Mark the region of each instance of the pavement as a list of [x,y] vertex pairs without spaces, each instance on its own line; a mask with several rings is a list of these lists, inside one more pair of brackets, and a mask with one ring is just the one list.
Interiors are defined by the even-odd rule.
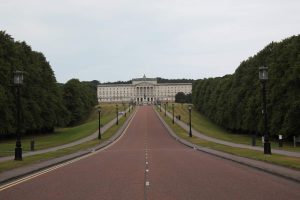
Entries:
[[[22,156],[25,157],[51,152],[53,152],[62,149],[78,145],[92,140],[98,138],[98,134],[99,134],[98,130],[92,134],[88,136],[73,142],[62,145],[49,148],[40,150],[25,152],[23,152]],[[101,128],[101,134],[102,134],[116,123],[117,118],[115,118],[112,120]],[[3,162],[11,160],[14,160],[14,156],[7,156],[5,157],[0,157],[0,163]],[[119,119],[120,119],[125,115],[119,115]],[[128,114],[128,109],[126,111]]]
[[[201,133],[193,128],[192,127],[192,132],[193,136],[195,136],[201,139],[202,139],[216,143],[221,144],[228,146],[242,148],[260,151],[264,151],[263,147],[259,146],[253,146],[244,144],[240,144],[222,140],[216,138],[210,137],[202,133]],[[300,152],[294,152],[282,150],[274,149],[273,147],[272,152],[276,154],[300,158]],[[189,130],[189,125],[175,118],[174,117],[174,122],[188,132]],[[168,112],[166,112],[168,117],[172,119],[172,114]],[[162,112],[164,112],[164,110],[162,107]]]
[[124,199],[137,200],[146,199],[153,200],[162,199],[166,200],[191,199],[300,199],[300,184],[296,182],[250,167],[197,150],[181,143],[172,137],[151,106],[142,106],[137,108],[136,114],[128,124],[121,135],[112,145],[94,152],[75,161],[38,174],[34,174],[19,180],[0,186],[0,199],[30,200],[41,199],[47,200],[52,199],[60,200],[77,199]]

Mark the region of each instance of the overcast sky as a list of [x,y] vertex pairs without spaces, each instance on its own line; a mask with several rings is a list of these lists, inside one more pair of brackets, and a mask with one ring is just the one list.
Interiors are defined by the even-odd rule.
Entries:
[[195,79],[220,76],[233,73],[242,61],[255,54],[272,41],[280,41],[284,38],[300,34],[300,0],[294,0],[25,0],[1,0],[0,7],[0,28],[5,31],[18,41],[24,41],[31,46],[33,50],[42,52],[50,63],[58,82],[65,82],[73,77],[82,80],[98,80],[102,82],[124,80],[141,77],[145,74],[149,77],[180,78],[190,78]]

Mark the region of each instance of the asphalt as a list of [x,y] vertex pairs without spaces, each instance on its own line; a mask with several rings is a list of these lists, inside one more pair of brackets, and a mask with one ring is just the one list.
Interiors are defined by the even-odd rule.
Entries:
[[[202,139],[216,143],[221,144],[228,146],[242,148],[260,151],[264,151],[263,147],[259,146],[253,146],[244,144],[240,144],[222,140],[216,138],[210,137],[192,128],[193,137],[194,136],[195,136]],[[282,155],[294,157],[300,157],[300,152],[294,152],[282,150],[274,149],[272,149],[272,153]],[[184,129],[184,130],[189,131],[189,126],[185,123],[175,118],[174,117],[174,122]],[[173,117],[171,113],[167,112],[166,112],[168,117],[171,118]],[[162,112],[164,112],[164,110],[162,107]]]
[[225,159],[191,148],[177,141],[171,136],[169,131],[160,120],[151,106],[143,106],[138,109],[136,114],[118,139],[110,146],[95,152],[77,161],[51,171],[49,170],[41,175],[37,175],[30,179],[16,182],[11,182],[10,185],[0,186],[0,199],[20,199],[24,200],[45,199],[128,199],[223,199],[300,199],[300,183],[277,176]]

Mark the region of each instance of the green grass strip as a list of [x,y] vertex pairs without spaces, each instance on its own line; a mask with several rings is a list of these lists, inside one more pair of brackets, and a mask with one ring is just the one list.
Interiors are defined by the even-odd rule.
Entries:
[[9,170],[34,164],[60,157],[77,152],[83,150],[85,150],[100,144],[104,142],[113,136],[122,126],[126,120],[127,118],[122,117],[119,121],[119,126],[115,125],[113,126],[104,133],[101,140],[96,139],[71,147],[59,150],[52,152],[36,155],[25,157],[24,156],[23,161],[13,161],[15,160],[8,161],[1,163],[0,168],[0,173]]
[[[252,140],[252,136],[251,135],[243,134],[234,134],[217,125],[210,120],[202,114],[197,111],[193,106],[192,108],[192,127],[199,132],[208,136],[211,137],[226,141],[235,143],[251,145]],[[188,123],[189,119],[188,106],[188,104],[184,104],[174,103],[174,115],[180,115],[181,117],[181,121]],[[278,147],[278,142],[276,141],[271,141],[271,144],[272,148],[277,149],[289,151],[300,152],[300,147],[295,148],[291,142],[287,143],[286,141],[283,146],[284,147]],[[258,146],[262,146],[261,138],[257,137],[256,141],[256,145]],[[172,114],[172,103],[169,103],[167,107],[167,111]],[[164,108],[164,105],[162,105],[162,108]]]
[[[40,150],[62,145],[73,142],[88,136],[94,133],[98,128],[98,117],[97,108],[96,106],[87,119],[85,123],[77,126],[64,128],[57,128],[54,133],[39,135],[34,138],[35,144],[35,150]],[[116,117],[116,108],[115,104],[101,104],[102,111],[101,114],[101,126],[108,123]],[[10,156],[14,155],[15,140],[5,140],[0,142],[0,157],[6,156]],[[30,151],[30,144],[31,138],[27,137],[21,139],[22,144],[23,152]],[[120,110],[124,110],[122,104],[119,105]],[[125,108],[126,110],[127,104]]]
[[211,149],[212,149],[220,151],[234,155],[252,159],[267,162],[269,163],[278,165],[295,169],[300,170],[300,158],[292,157],[281,155],[276,154],[268,155],[263,154],[263,152],[259,151],[246,149],[242,148],[232,147],[216,143],[211,142],[206,140],[200,139],[194,136],[192,138],[188,136],[188,133],[182,128],[176,124],[172,124],[172,119],[169,118],[164,116],[163,112],[159,112],[159,109],[157,109],[159,114],[174,132],[177,135],[181,138],[190,142],[197,145]]

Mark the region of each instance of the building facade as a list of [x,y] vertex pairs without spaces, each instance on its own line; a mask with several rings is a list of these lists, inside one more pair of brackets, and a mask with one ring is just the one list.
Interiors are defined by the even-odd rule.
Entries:
[[98,103],[105,102],[134,102],[139,104],[142,103],[154,103],[158,101],[166,102],[171,101],[169,102],[175,101],[175,96],[178,92],[182,92],[188,94],[192,92],[192,83],[157,83],[157,78],[147,78],[146,78],[145,74],[143,78],[139,78],[133,79],[131,84],[108,84],[98,85],[97,89]]

